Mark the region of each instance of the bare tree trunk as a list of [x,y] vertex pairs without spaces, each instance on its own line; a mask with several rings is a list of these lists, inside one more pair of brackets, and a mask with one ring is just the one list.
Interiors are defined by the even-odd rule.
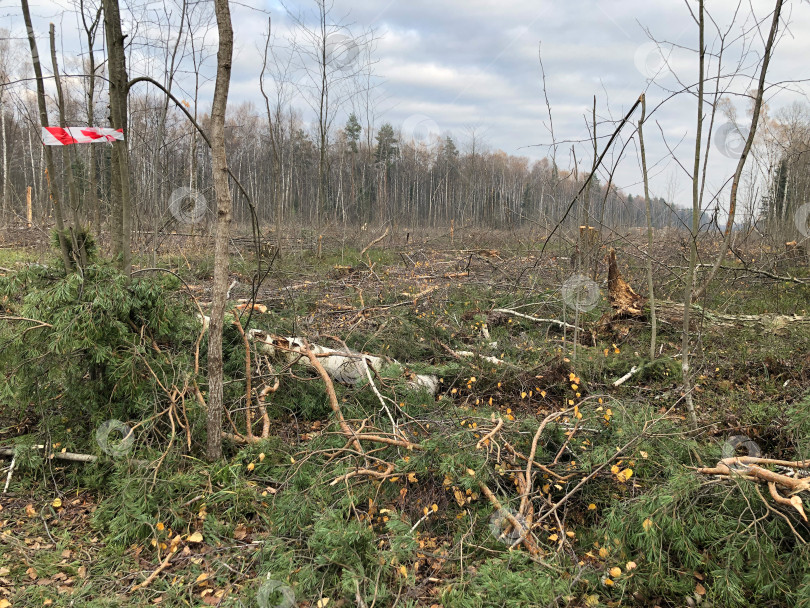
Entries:
[[[66,168],[64,167],[68,188],[69,204],[73,225],[70,229],[70,237],[73,251],[81,268],[85,268],[88,263],[85,246],[85,238],[80,229],[80,223],[78,217],[79,200],[73,170],[74,163],[72,146],[65,146],[62,151],[67,158]],[[64,98],[57,60],[55,44],[55,26],[51,22],[49,30],[49,37],[53,72],[57,95],[59,118],[60,125],[63,129],[67,127],[64,108]]]
[[695,301],[703,295],[725,259],[730,244],[735,217],[738,189],[745,163],[752,146],[756,133],[762,106],[766,76],[779,26],[780,15],[784,0],[776,0],[771,26],[766,44],[758,81],[758,88],[755,94],[754,104],[750,128],[734,174],[731,187],[729,213],[724,235],[723,245],[717,258],[708,275],[693,297]]
[[[58,192],[54,183],[54,167],[52,151],[50,146],[43,146],[48,178],[48,186],[53,206],[60,251],[66,271],[71,272],[73,265],[65,233],[65,229],[61,207],[59,203]],[[29,11],[28,0],[21,0],[24,19],[26,25],[31,52],[37,86],[37,98],[42,128],[49,126],[45,98],[44,85],[40,60]]]
[[[95,38],[101,15],[101,7],[98,7],[94,20],[88,25],[84,8],[84,0],[80,0],[80,11],[88,43],[88,56],[89,64],[87,86],[87,118],[88,126],[93,127],[95,122],[94,112],[96,77],[96,67],[94,49]],[[97,166],[97,154],[95,146],[89,146],[89,169],[88,173],[89,179],[88,190],[89,208],[92,215],[93,226],[97,235],[101,233],[101,224],[100,203],[98,193]]]
[[[119,266],[126,275],[131,272],[131,241],[132,223],[127,136],[124,141],[117,140],[112,144],[114,161],[112,165],[112,178],[114,200],[111,227],[113,254],[119,257]],[[111,124],[114,129],[123,129],[127,135],[127,98],[128,88],[124,42],[124,36],[122,32],[118,0],[102,0],[108,51],[109,89]]]
[[642,93],[642,112],[638,127],[640,152],[644,185],[645,205],[647,225],[648,247],[646,263],[647,269],[648,286],[651,321],[650,356],[651,361],[655,359],[655,355],[657,332],[657,318],[656,314],[652,264],[653,234],[652,216],[651,203],[649,195],[649,188],[648,175],[644,142],[643,135],[643,126],[646,116],[646,102],[645,95]]
[[273,179],[271,193],[275,214],[277,251],[280,255],[282,248],[282,205],[280,183],[282,176],[279,148],[279,144],[276,140],[280,112],[276,112],[276,120],[274,121],[269,102],[269,98],[265,91],[263,82],[267,64],[267,58],[271,41],[272,27],[272,20],[268,17],[268,31],[264,51],[262,68],[259,82],[261,94],[264,98],[271,144],[272,172]]
[[10,190],[9,167],[8,142],[6,128],[6,124],[2,90],[0,90],[0,129],[2,137],[2,151],[3,156],[2,160],[3,168],[2,197],[2,214],[0,217],[4,220],[9,210],[10,204]]
[[223,397],[223,364],[222,337],[228,281],[229,258],[228,253],[229,232],[232,213],[232,203],[229,189],[227,160],[225,149],[225,118],[227,106],[233,47],[233,35],[228,0],[215,0],[215,11],[219,35],[219,44],[217,56],[217,74],[211,114],[211,146],[213,177],[217,203],[214,254],[215,258],[211,317],[209,331],[208,368],[209,391],[207,421],[207,439],[206,456],[210,462],[221,458],[222,417],[224,408]]
[[690,254],[684,292],[684,309],[682,333],[682,371],[685,397],[691,428],[697,429],[697,420],[692,397],[692,386],[689,361],[690,355],[690,316],[694,278],[697,261],[697,240],[700,228],[700,198],[699,194],[701,145],[703,114],[705,65],[704,28],[705,27],[704,0],[699,0],[699,79],[698,84],[696,134],[695,146],[694,167],[692,178],[692,193],[693,197],[692,214],[692,224],[690,232]]

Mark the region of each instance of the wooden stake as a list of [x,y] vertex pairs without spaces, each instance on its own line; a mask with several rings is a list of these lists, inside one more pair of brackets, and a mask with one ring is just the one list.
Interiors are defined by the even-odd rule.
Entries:
[[27,221],[27,227],[30,228],[32,227],[32,187],[28,185],[26,196]]

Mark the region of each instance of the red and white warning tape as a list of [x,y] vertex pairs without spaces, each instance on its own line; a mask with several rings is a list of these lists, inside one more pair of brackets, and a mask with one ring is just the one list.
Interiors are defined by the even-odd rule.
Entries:
[[54,127],[42,127],[42,139],[44,145],[65,145],[81,143],[111,142],[117,140],[124,140],[123,130],[103,127],[70,127],[66,128]]

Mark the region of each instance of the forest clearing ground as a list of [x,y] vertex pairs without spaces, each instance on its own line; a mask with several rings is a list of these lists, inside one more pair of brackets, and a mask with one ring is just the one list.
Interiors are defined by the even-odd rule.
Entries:
[[[437,374],[441,380],[437,397],[410,391],[395,377],[374,378],[403,430],[423,451],[364,443],[369,455],[394,465],[394,472],[345,477],[363,465],[363,458],[347,449],[316,377],[293,367],[281,373],[281,388],[270,397],[271,438],[249,446],[230,446],[225,462],[204,467],[193,450],[169,456],[156,483],[134,463],[102,459],[96,466],[53,461],[24,463],[13,475],[9,494],[0,495],[0,598],[13,606],[69,605],[261,606],[267,576],[293,588],[298,606],[315,606],[326,597],[335,605],[417,606],[677,606],[696,596],[711,606],[781,605],[772,599],[801,574],[796,563],[810,538],[810,528],[791,511],[759,500],[751,483],[702,477],[688,467],[714,466],[728,437],[747,435],[771,458],[810,458],[810,414],[805,400],[810,377],[810,331],[803,327],[777,332],[701,327],[693,363],[699,431],[690,434],[680,397],[679,327],[660,325],[657,361],[649,361],[649,324],[641,320],[599,330],[598,320],[608,311],[604,249],[598,256],[599,303],[578,315],[563,303],[559,287],[572,275],[571,250],[561,247],[542,256],[529,235],[473,235],[450,247],[447,235],[380,245],[359,257],[360,246],[341,248],[338,235],[320,240],[312,234],[275,260],[256,300],[268,309],[253,316],[250,325],[283,336],[305,336],[314,344],[339,336],[351,349],[395,358],[413,372]],[[721,275],[705,308],[722,312],[804,314],[810,303],[808,286],[729,271]],[[540,421],[567,408],[572,412],[548,423],[534,461],[543,465],[531,490],[529,510],[542,519],[532,530],[540,555],[509,547],[512,531],[481,490],[485,484],[506,508],[521,512],[525,459]],[[202,244],[193,242],[162,253],[158,264],[181,274],[203,306],[210,292],[210,261]],[[369,385],[335,386],[348,424],[388,424]],[[616,241],[621,272],[641,295],[646,284],[640,234]],[[243,414],[244,354],[236,331],[228,335],[230,406],[238,421]],[[663,266],[683,263],[674,236],[653,258],[664,262],[655,279],[659,298],[678,300],[680,287]],[[22,416],[0,415],[0,447],[37,429],[43,414],[33,407]],[[232,300],[250,297],[253,256],[248,246],[232,257]],[[0,266],[7,272],[42,258],[34,238],[0,248]],[[49,427],[57,450],[99,452],[92,440],[63,422]],[[575,357],[572,331],[493,311],[498,308],[583,326]],[[155,426],[143,451],[150,461],[161,455],[169,429]],[[771,537],[772,562],[737,564],[739,556],[756,555],[759,536]],[[781,568],[779,590],[746,582],[759,570],[776,577]],[[448,349],[502,359],[499,366],[479,357],[457,358]],[[136,590],[172,553],[177,553],[147,587]],[[612,384],[635,367],[642,370],[617,388]],[[363,245],[375,236],[366,233],[349,240]],[[261,608],[285,604],[280,594]],[[732,561],[740,576],[722,574]],[[555,574],[538,582],[537,568]],[[184,302],[183,286],[172,301]],[[147,256],[134,265],[151,266]]]

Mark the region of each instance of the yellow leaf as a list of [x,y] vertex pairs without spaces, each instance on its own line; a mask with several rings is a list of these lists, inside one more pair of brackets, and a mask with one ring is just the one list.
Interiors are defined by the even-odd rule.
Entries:
[[247,465],[247,470],[249,471],[253,471],[255,468],[255,464],[252,462]]
[[432,510],[435,514],[438,510],[438,505],[434,503],[431,507]]
[[617,567],[612,567],[609,572],[612,578],[617,578],[621,576],[622,572],[621,568]]
[[208,573],[203,572],[197,577],[195,582],[199,583],[207,580],[209,577]]
[[642,526],[645,531],[652,527],[653,523],[649,518],[646,518],[642,524]]
[[613,473],[615,475],[619,473],[619,469],[618,466],[614,465],[611,468],[611,473]]
[[568,538],[573,538],[576,536],[575,532],[568,530],[570,531],[566,531],[566,536],[570,537]]
[[0,600],[0,608],[8,608],[12,606],[12,604],[8,601],[9,600],[4,599]]
[[597,506],[593,503],[592,503],[588,505],[588,510],[596,510],[597,508]]
[[469,469],[466,469],[467,474],[474,477],[475,475],[475,471],[471,469],[467,468]]
[[53,500],[52,505],[54,508],[58,508],[62,506],[62,502],[60,498],[57,498]]
[[599,550],[599,554],[600,558],[604,559],[608,557],[609,552],[608,551],[605,547],[601,547]]
[[553,534],[548,537],[548,540],[552,542],[556,542],[558,539],[559,538],[557,534]]
[[186,539],[190,542],[195,543],[200,543],[203,541],[203,537],[201,533],[199,532],[195,532],[191,535]]
[[401,565],[399,568],[399,570],[400,574],[404,577],[407,577],[408,573],[407,568],[405,565]]
[[330,598],[324,597],[322,597],[316,604],[317,608],[325,608],[328,604],[330,602]]
[[626,563],[625,569],[628,571],[630,571],[636,568],[638,566],[637,565],[634,561],[630,561]]
[[640,451],[640,455],[645,459],[648,458],[648,453],[645,451]]
[[589,595],[584,598],[584,603],[587,608],[594,608],[599,605],[599,599],[598,595]]
[[419,481],[418,480],[415,473],[412,472],[408,474],[407,478],[410,483],[416,483]]
[[262,462],[265,458],[266,457],[264,453],[260,453],[259,456],[259,461]]
[[604,581],[604,585],[608,586],[612,586],[614,585],[614,581],[609,578],[606,578]]
[[161,522],[157,522],[156,527],[158,531],[162,531],[165,529],[165,525]]

